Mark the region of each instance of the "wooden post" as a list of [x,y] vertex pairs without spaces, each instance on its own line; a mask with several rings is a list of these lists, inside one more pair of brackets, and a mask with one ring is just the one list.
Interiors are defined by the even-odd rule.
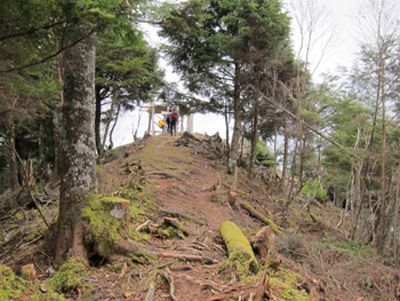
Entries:
[[183,116],[181,116],[180,131],[180,132],[184,132],[184,120]]
[[153,116],[152,118],[152,112],[150,107],[148,110],[149,115],[148,126],[147,133],[150,134],[152,120]]
[[151,122],[150,120],[151,124],[152,134],[154,137],[155,133],[154,118],[155,113],[155,109],[153,104],[152,103],[151,112]]
[[193,116],[194,115],[191,114],[187,115],[187,123],[186,130],[191,133],[193,133]]

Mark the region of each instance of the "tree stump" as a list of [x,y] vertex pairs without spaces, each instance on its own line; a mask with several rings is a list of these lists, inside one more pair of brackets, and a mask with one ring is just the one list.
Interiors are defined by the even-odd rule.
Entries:
[[265,261],[269,258],[271,254],[275,249],[275,235],[271,227],[264,227],[258,231],[254,236],[251,241],[254,249],[256,253],[261,259]]
[[82,213],[82,218],[86,223],[84,237],[85,245],[90,249],[95,251],[99,255],[107,258],[113,253],[115,248],[120,242],[129,238],[127,236],[128,220],[130,216],[130,202],[125,199],[115,197],[107,196],[91,195],[88,200],[86,207],[83,208]]

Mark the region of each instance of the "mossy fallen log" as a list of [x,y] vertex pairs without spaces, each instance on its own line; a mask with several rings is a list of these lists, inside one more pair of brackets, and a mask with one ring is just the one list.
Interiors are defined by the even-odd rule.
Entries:
[[283,232],[282,228],[280,227],[271,220],[271,219],[257,211],[257,210],[248,203],[243,201],[239,203],[239,206],[248,212],[250,216],[254,217],[255,218],[265,224],[271,227],[272,230],[278,235],[282,234]]
[[257,273],[259,269],[259,265],[249,242],[240,229],[236,224],[230,221],[224,221],[220,226],[220,232],[223,239],[226,245],[228,252],[229,258],[225,265],[229,266],[234,267],[238,273],[240,277],[244,277],[252,273]]

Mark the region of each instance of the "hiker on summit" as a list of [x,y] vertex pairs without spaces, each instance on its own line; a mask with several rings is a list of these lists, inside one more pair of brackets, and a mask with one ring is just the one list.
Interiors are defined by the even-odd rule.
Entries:
[[165,120],[167,124],[167,130],[168,134],[170,132],[171,124],[171,111],[169,108],[168,113],[168,114],[165,119]]
[[162,133],[165,133],[166,127],[166,121],[165,121],[162,119],[161,118],[158,122],[158,125],[162,131]]
[[171,136],[175,135],[176,137],[176,126],[178,122],[180,116],[176,108],[173,108],[173,109],[170,115],[169,114],[170,120],[170,128],[169,126]]

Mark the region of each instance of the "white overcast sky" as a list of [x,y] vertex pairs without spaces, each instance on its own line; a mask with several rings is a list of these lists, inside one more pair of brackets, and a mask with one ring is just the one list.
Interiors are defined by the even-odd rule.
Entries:
[[[365,31],[368,21],[364,18],[369,0],[285,0],[285,7],[290,8],[289,1],[293,3],[297,6],[311,1],[321,10],[318,14],[319,21],[318,28],[313,36],[321,36],[311,48],[309,60],[311,70],[318,66],[314,74],[314,78],[317,82],[323,73],[334,73],[339,66],[350,67],[354,61],[361,42],[366,40]],[[225,138],[225,125],[222,117],[214,114],[195,114],[194,119],[194,128],[195,132],[212,134],[218,131]],[[125,112],[121,117],[116,128],[114,140],[116,145],[126,144],[132,142],[132,134],[137,122],[139,113],[140,112]],[[299,50],[301,42],[298,26],[295,21],[295,13],[300,11],[296,9],[296,12],[288,11],[292,19],[291,29],[292,28],[291,38],[295,54]],[[145,36],[152,47],[159,48],[162,42],[155,27],[148,25],[143,25]],[[160,67],[166,70],[166,80],[173,82],[178,82],[180,77],[173,73],[171,67],[165,59],[160,59]],[[400,0],[385,0],[392,5],[391,11],[393,15],[400,16]],[[139,136],[142,136],[147,127],[148,121],[148,117],[146,113],[142,113],[141,122],[141,126],[139,130]],[[328,48],[321,60],[322,49],[332,34],[334,39],[328,44]],[[374,0],[373,3],[377,3],[381,0]],[[304,50],[301,57],[304,61]]]

